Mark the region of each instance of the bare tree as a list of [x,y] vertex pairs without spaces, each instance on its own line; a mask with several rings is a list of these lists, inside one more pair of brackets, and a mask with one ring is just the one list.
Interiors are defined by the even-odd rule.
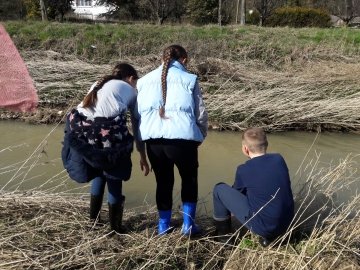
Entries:
[[172,16],[177,18],[179,21],[181,18],[181,13],[185,13],[185,4],[183,0],[174,0],[170,1],[164,0],[140,0],[139,2],[139,6],[145,9],[147,9],[151,12],[151,16],[155,20],[156,20],[158,24],[163,24],[163,22],[167,19]]
[[330,12],[331,13],[336,16],[343,20],[346,25],[347,25],[356,17],[360,16],[360,0],[328,0],[326,4]]
[[245,12],[246,12],[245,7],[245,0],[241,0],[241,6],[240,21],[240,25],[245,25],[245,15],[246,17]]
[[44,0],[40,0],[40,7],[42,19],[42,21],[46,21],[48,20],[47,16],[47,12],[46,7]]
[[218,23],[220,27],[222,24],[222,18],[221,14],[222,6],[222,0],[219,0],[218,13]]
[[260,15],[260,20],[259,22],[260,26],[264,25],[265,20],[269,17],[274,6],[273,0],[255,0],[255,2],[254,4],[257,10],[259,11]]
[[240,0],[237,0],[236,9],[235,23],[237,24],[238,23],[238,19],[239,15],[238,17],[239,11]]
[[260,20],[259,22],[260,26],[264,25],[265,22],[268,17],[270,16],[274,9],[283,6],[287,4],[287,1],[285,0],[254,0],[254,6],[258,11],[260,15]]

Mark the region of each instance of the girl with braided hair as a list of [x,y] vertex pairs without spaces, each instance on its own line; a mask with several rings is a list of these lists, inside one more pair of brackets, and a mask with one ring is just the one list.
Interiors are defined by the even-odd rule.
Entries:
[[[129,132],[126,122],[126,113],[130,112],[134,136],[137,137],[137,120],[134,116],[136,101],[136,84],[138,77],[136,70],[130,65],[126,63],[119,63],[114,68],[111,75],[105,76],[91,86],[90,90],[81,103],[68,115],[67,128],[64,143],[84,160],[86,164],[85,172],[81,166],[71,162],[71,151],[65,152],[64,165],[67,170],[74,180],[79,179],[86,181],[91,181],[90,220],[97,220],[102,205],[105,186],[107,183],[108,193],[109,217],[111,229],[117,232],[123,232],[122,219],[125,198],[122,194],[122,180],[126,181],[130,178],[132,166],[131,159],[131,154],[133,147],[133,137]],[[150,172],[146,157],[144,144],[135,139],[137,149],[140,153],[140,165],[146,176]]]
[[157,184],[156,193],[156,201],[159,215],[158,230],[159,235],[169,232],[172,228],[170,225],[172,208],[172,194],[174,182],[174,164],[178,169],[182,181],[181,196],[183,208],[183,224],[181,232],[186,235],[199,234],[199,229],[194,222],[198,195],[198,147],[207,135],[207,123],[208,119],[197,78],[197,76],[188,72],[186,68],[188,57],[186,50],[178,45],[172,45],[163,50],[162,65],[139,79],[137,86],[138,90],[137,103],[137,116],[139,120],[139,140],[145,142],[148,157],[155,174]]

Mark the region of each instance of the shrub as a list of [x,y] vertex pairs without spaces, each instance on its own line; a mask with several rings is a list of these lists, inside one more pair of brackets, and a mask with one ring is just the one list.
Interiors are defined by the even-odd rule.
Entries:
[[41,18],[40,3],[39,1],[29,0],[24,0],[23,2],[25,10],[26,10],[26,18],[29,19],[39,19]]
[[11,1],[0,1],[0,21],[3,20],[7,20],[11,19],[12,20],[17,19],[21,19],[24,15],[24,8],[22,4],[21,0],[13,0]]
[[326,11],[319,9],[303,7],[282,7],[284,8],[279,8],[275,10],[273,14],[271,15],[267,21],[267,26],[280,26],[301,27],[327,27],[331,26],[331,20],[330,16]]
[[251,13],[247,13],[246,16],[246,24],[258,25],[260,21],[260,13],[256,10],[252,10],[252,12]]
[[190,22],[197,25],[202,25],[212,23],[216,23],[217,21],[218,4],[217,0],[189,0],[187,6],[187,15]]

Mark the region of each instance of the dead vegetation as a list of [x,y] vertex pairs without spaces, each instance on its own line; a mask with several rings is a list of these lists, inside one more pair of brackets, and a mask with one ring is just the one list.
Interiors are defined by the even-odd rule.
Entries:
[[210,116],[211,128],[220,129],[242,130],[250,126],[263,126],[267,131],[290,130],[317,130],[360,131],[359,107],[360,79],[357,71],[360,70],[359,57],[359,35],[356,30],[346,29],[307,29],[245,27],[229,26],[220,28],[216,26],[192,27],[137,25],[96,24],[96,25],[23,22],[5,22],[6,26],[29,68],[39,94],[40,101],[38,111],[33,114],[23,114],[0,111],[0,119],[19,119],[35,123],[56,123],[62,120],[65,113],[79,102],[87,92],[91,84],[100,77],[110,72],[112,65],[118,61],[125,61],[134,65],[141,76],[159,65],[161,51],[167,44],[180,43],[189,51],[190,59],[189,70],[198,74]]
[[[296,216],[286,235],[265,249],[258,245],[256,236],[249,234],[232,245],[218,243],[212,233],[211,216],[203,214],[198,216],[198,222],[204,230],[204,235],[196,239],[189,239],[180,235],[179,228],[181,220],[179,211],[175,211],[175,232],[162,237],[156,236],[156,222],[157,216],[155,207],[147,205],[125,211],[124,222],[130,232],[122,235],[112,235],[108,228],[106,206],[102,212],[102,221],[94,225],[88,219],[88,197],[83,195],[57,192],[57,188],[70,179],[62,172],[37,187],[22,192],[22,184],[31,181],[28,174],[43,148],[46,138],[27,160],[0,169],[0,173],[11,171],[15,174],[0,190],[0,269],[215,269],[360,269],[360,220],[359,216],[360,196],[355,194],[345,202],[337,201],[337,192],[359,186],[357,157],[350,156],[336,164],[324,166],[320,161],[320,156],[312,160],[305,160],[295,175],[293,182],[305,183],[296,196]],[[183,45],[196,55],[189,65],[190,70],[198,74],[213,128],[241,130],[249,126],[261,126],[270,131],[294,129],[360,131],[359,91],[360,79],[356,71],[360,70],[358,50],[346,55],[347,46],[337,49],[330,46],[296,47],[289,51],[279,47],[266,45],[253,31],[254,41],[246,46],[227,48],[228,40],[222,40],[208,48],[207,44],[193,43],[187,40]],[[39,110],[34,114],[17,114],[0,110],[0,119],[19,119],[37,123],[58,123],[69,109],[77,104],[87,91],[92,83],[111,69],[112,62],[107,64],[92,62],[73,54],[68,50],[54,52],[49,41],[47,50],[22,49],[21,53],[35,82],[40,98]],[[159,65],[159,55],[146,51],[142,55],[113,58],[113,62],[120,60],[133,64],[142,75]],[[141,42],[134,45],[141,47]]]
[[174,208],[174,218],[175,232],[161,237],[156,235],[157,212],[155,206],[145,205],[125,211],[124,224],[128,229],[128,233],[120,235],[113,235],[108,228],[106,206],[102,211],[100,220],[95,225],[88,220],[88,197],[83,195],[66,195],[66,193],[50,193],[42,191],[40,187],[25,191],[7,191],[3,186],[0,196],[0,269],[7,269],[215,269],[360,269],[360,221],[359,214],[360,196],[355,194],[345,202],[340,202],[335,198],[339,191],[350,188],[359,184],[357,173],[357,156],[350,156],[330,166],[322,166],[318,155],[301,166],[291,181],[305,183],[295,197],[296,203],[296,215],[291,226],[283,237],[277,240],[269,247],[263,248],[258,244],[256,236],[249,233],[232,244],[223,244],[216,242],[216,237],[212,236],[213,228],[210,215],[205,215],[200,206],[197,220],[204,232],[201,237],[190,239],[180,234],[181,212]]
[[292,70],[284,70],[280,71],[249,66],[227,63],[218,59],[212,59],[214,66],[222,67],[222,71],[226,72],[228,76],[222,76],[222,83],[217,87],[209,86],[209,81],[204,84],[215,91],[205,91],[206,103],[212,122],[225,129],[241,130],[251,126],[260,126],[272,131],[297,129],[306,130],[360,130],[360,109],[358,105],[360,100],[360,78],[353,73],[354,70],[360,70],[359,63],[339,63],[335,65],[331,60],[305,64],[305,68],[296,71]]
[[[305,61],[298,59],[295,64],[283,65],[277,69],[256,61],[236,62],[212,57],[208,57],[202,61],[190,62],[189,70],[198,74],[202,88],[211,123],[210,127],[216,129],[242,130],[250,126],[260,126],[269,131],[298,130],[322,130],[355,131],[360,130],[360,107],[358,106],[360,97],[360,78],[355,71],[360,69],[360,63],[352,59],[336,62],[330,59],[318,61]],[[17,118],[36,123],[55,123],[61,120],[66,112],[72,107],[77,105],[94,81],[111,70],[112,64],[96,64],[87,62],[73,56],[65,55],[51,51],[44,52],[23,52],[23,56],[26,61],[39,93],[40,101],[39,109],[34,114],[17,114],[4,111],[0,111],[0,118],[5,119],[12,119]],[[133,64],[142,75],[159,65],[159,59],[154,55],[149,55],[145,57],[134,57],[122,60]]]

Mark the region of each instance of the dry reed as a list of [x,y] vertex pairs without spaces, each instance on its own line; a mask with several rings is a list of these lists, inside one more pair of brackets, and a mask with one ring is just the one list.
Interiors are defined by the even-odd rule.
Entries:
[[88,220],[88,198],[83,196],[70,196],[63,193],[48,193],[35,188],[29,191],[11,191],[3,190],[0,194],[0,269],[221,269],[359,269],[360,227],[359,209],[360,196],[355,194],[348,202],[339,203],[335,198],[338,192],[360,182],[356,174],[357,156],[349,156],[335,165],[325,167],[320,165],[320,155],[304,162],[294,177],[293,181],[305,182],[296,197],[296,215],[287,233],[267,248],[262,248],[257,242],[256,236],[248,234],[233,244],[224,245],[215,241],[217,237],[211,236],[214,229],[211,224],[211,217],[203,215],[197,218],[205,233],[200,238],[190,239],[181,235],[179,231],[181,213],[175,210],[175,232],[161,237],[156,235],[156,223],[157,215],[155,206],[146,205],[125,210],[124,223],[130,233],[120,235],[112,234],[108,228],[106,207],[101,213],[101,220],[94,224]]
[[[0,169],[0,174],[14,173],[13,177],[0,189],[0,269],[230,269],[360,269],[360,220],[359,216],[360,196],[355,194],[348,202],[339,203],[335,198],[339,191],[359,184],[356,157],[350,156],[335,165],[323,167],[320,162],[320,156],[312,160],[305,160],[292,181],[305,183],[296,196],[296,215],[291,226],[285,236],[276,240],[269,248],[262,248],[257,242],[256,236],[249,234],[232,245],[219,244],[212,235],[211,218],[203,215],[197,218],[205,233],[201,238],[189,239],[180,235],[178,226],[172,234],[161,237],[156,235],[156,207],[146,205],[125,211],[124,221],[130,233],[121,235],[113,235],[108,229],[106,208],[101,213],[102,222],[95,224],[88,221],[88,198],[80,194],[75,195],[68,192],[55,192],[68,178],[64,171],[50,178],[40,186],[21,192],[22,184],[29,181],[28,172],[37,165],[42,144],[30,156],[25,160]],[[183,45],[193,51],[197,58],[190,63],[190,70],[198,74],[200,79],[213,128],[221,128],[241,130],[249,126],[261,126],[269,130],[306,129],[360,130],[359,91],[360,79],[356,71],[360,70],[359,59],[355,54],[350,57],[338,50],[327,48],[296,49],[285,55],[264,46],[250,45],[228,51],[227,40],[213,46],[216,50],[209,54],[218,58],[198,55],[206,50],[202,47],[191,47],[191,42]],[[57,123],[68,109],[78,103],[94,81],[111,70],[111,64],[94,64],[71,55],[50,51],[21,51],[34,80],[40,97],[40,106],[36,115],[23,115],[0,111],[0,118],[24,118],[30,121],[46,123]],[[145,56],[120,59],[130,62],[143,74],[157,66],[159,60],[157,55],[149,54]],[[175,212],[175,224],[179,225],[181,221],[179,212]]]
[[230,64],[225,65],[224,61],[213,59],[212,66],[223,66],[223,70],[227,70],[227,76],[224,76],[223,82],[214,92],[205,94],[207,107],[213,122],[218,122],[219,127],[234,129],[243,129],[250,126],[261,126],[271,131],[295,129],[312,130],[319,129],[358,130],[360,126],[359,110],[360,93],[359,89],[360,78],[352,72],[360,69],[360,65],[356,63],[339,63],[334,66],[325,61],[307,64],[305,68],[295,72],[284,70],[279,71],[267,69],[260,70],[256,67]]
[[[198,73],[209,115],[212,128],[242,130],[250,126],[260,126],[269,131],[290,130],[296,129],[307,130],[325,130],[358,131],[360,127],[360,107],[358,106],[360,98],[360,78],[355,71],[360,69],[360,64],[352,59],[329,58],[315,61],[309,60],[304,61],[298,54],[298,59],[274,68],[257,60],[241,61],[233,61],[210,57],[197,61],[191,61],[189,67],[192,72]],[[101,65],[89,63],[73,56],[60,54],[52,51],[40,52],[31,52],[27,51],[22,53],[39,92],[40,102],[39,110],[35,114],[27,115],[14,114],[2,111],[0,118],[15,118],[19,117],[33,122],[48,123],[55,123],[62,119],[66,111],[77,104],[87,92],[91,84],[97,79],[111,70],[111,64]],[[155,54],[141,57],[134,57],[121,60],[132,63],[138,70],[140,74],[144,74],[159,65],[159,59]]]

